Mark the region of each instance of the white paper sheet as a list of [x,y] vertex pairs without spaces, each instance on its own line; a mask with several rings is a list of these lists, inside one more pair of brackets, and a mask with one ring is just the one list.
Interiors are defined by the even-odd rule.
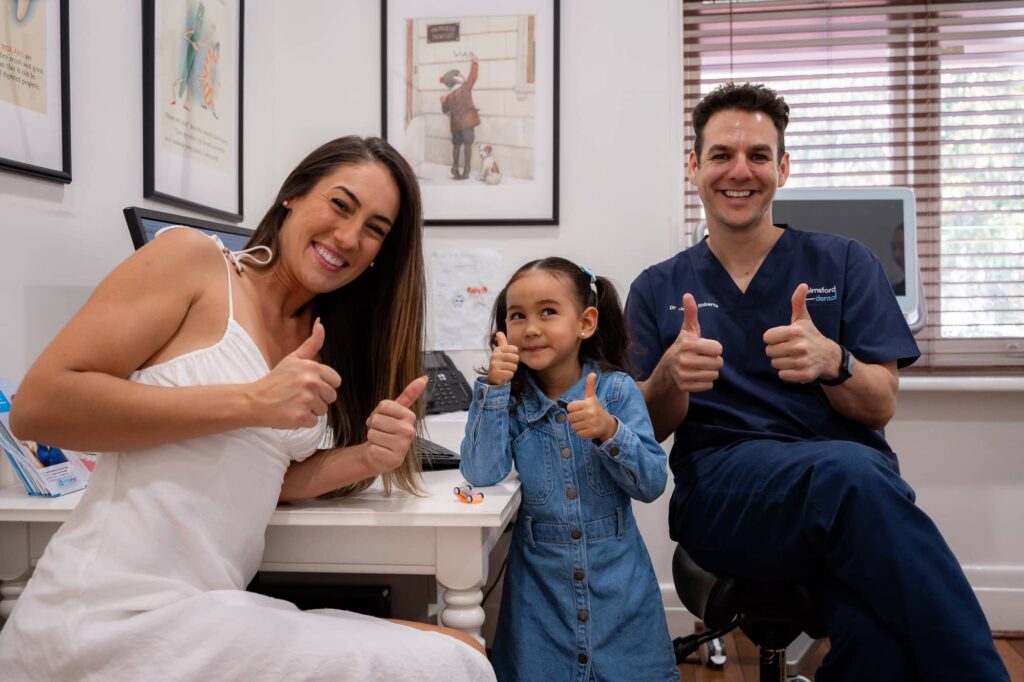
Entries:
[[497,294],[502,286],[502,258],[500,252],[492,249],[478,248],[432,252],[430,268],[431,301],[434,323],[433,348],[440,350],[482,349],[487,347],[487,337],[489,333],[490,314]]

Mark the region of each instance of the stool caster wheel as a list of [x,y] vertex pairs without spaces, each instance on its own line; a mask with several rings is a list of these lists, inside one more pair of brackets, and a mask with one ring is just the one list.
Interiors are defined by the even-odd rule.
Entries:
[[700,650],[699,649],[702,662],[706,667],[714,669],[719,669],[723,667],[726,662],[727,658],[725,643],[722,638],[715,638],[701,645]]

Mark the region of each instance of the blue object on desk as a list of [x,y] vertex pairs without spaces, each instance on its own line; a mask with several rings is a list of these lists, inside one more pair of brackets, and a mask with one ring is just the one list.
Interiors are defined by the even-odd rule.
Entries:
[[45,468],[53,465],[67,462],[67,458],[59,448],[51,448],[42,444],[37,444],[36,457]]

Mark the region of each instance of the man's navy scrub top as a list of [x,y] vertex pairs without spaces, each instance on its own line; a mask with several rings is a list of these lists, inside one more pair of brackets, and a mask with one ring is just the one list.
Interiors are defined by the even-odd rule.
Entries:
[[831,234],[807,232],[783,225],[784,231],[743,293],[704,241],[641,273],[631,287],[626,307],[637,379],[646,379],[678,334],[683,321],[682,298],[687,291],[696,298],[701,336],[721,342],[724,365],[711,391],[690,393],[688,415],[676,432],[673,460],[747,439],[766,438],[788,441],[825,439],[856,441],[890,454],[891,450],[880,432],[842,417],[830,405],[819,383],[803,384],[781,381],[766,354],[763,333],[771,328],[792,323],[792,294],[801,282],[810,285],[806,308],[820,333],[846,347],[861,363],[883,363],[895,360],[900,368],[912,364],[920,354],[878,258],[867,248],[855,240]]

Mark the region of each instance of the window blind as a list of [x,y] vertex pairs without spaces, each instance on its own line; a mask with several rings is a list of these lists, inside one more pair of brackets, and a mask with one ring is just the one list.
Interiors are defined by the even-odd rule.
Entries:
[[[771,0],[683,1],[683,72],[685,149],[692,149],[691,111],[700,98],[718,84],[728,81],[763,83],[780,92],[792,109],[785,145],[791,156],[791,175],[786,187],[825,187],[907,186],[916,194],[919,258],[929,323],[917,336],[923,355],[920,366],[977,371],[984,368],[1024,369],[1024,1],[926,2],[870,0],[804,1]],[[691,230],[702,218],[702,208],[694,186],[687,186],[684,196],[684,229]]]

